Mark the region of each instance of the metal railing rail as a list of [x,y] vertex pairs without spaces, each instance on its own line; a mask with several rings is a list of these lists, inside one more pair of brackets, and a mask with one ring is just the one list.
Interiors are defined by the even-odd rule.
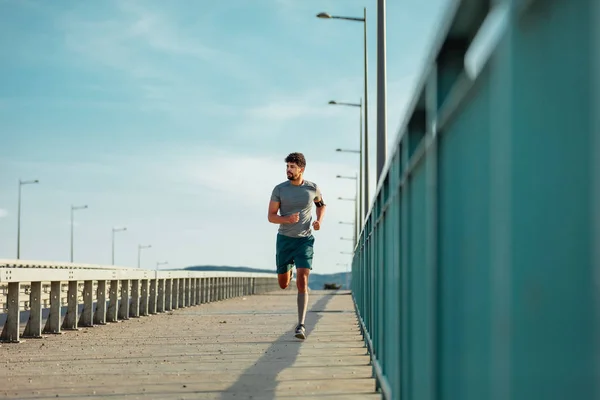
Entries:
[[[413,97],[385,167],[354,253],[352,268],[352,292],[380,391],[388,399],[531,399],[598,398],[600,394],[600,292],[597,288],[600,274],[600,140],[600,2],[565,0],[457,0],[451,1]],[[465,71],[465,57],[494,4],[503,21],[497,42],[475,77]]]
[[[177,270],[156,271],[133,268],[106,267],[99,265],[8,260],[0,260],[0,289],[3,293],[0,303],[6,318],[0,337],[0,341],[18,343],[21,338],[40,338],[44,334],[59,334],[65,331],[139,317],[231,298],[268,292],[279,288],[276,274]],[[28,310],[29,316],[25,328],[21,333],[21,314]],[[50,310],[43,326],[43,309]]]

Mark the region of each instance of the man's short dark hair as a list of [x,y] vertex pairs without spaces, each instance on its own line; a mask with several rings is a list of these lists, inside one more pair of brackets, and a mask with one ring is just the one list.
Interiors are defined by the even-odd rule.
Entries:
[[287,163],[294,163],[299,166],[297,167],[304,168],[306,165],[306,161],[304,156],[302,153],[294,152],[295,153],[290,153],[285,159],[286,164]]

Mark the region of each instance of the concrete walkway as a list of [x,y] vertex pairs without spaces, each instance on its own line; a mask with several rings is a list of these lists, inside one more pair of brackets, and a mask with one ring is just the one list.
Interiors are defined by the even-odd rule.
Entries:
[[40,339],[29,339],[18,344],[1,344],[0,349],[0,398],[37,399],[61,398],[162,399],[354,399],[378,399],[366,349],[361,337],[349,292],[310,292],[307,325],[308,338],[303,342],[292,335],[297,318],[295,289],[222,301],[90,328],[86,328]]

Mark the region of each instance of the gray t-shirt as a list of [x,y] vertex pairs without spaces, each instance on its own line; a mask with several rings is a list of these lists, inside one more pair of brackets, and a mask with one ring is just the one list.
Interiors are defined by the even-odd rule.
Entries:
[[299,213],[299,222],[291,224],[288,223],[280,224],[279,233],[286,236],[295,237],[306,237],[311,235],[312,209],[315,200],[322,200],[322,195],[320,190],[316,184],[312,182],[304,180],[302,184],[297,186],[288,181],[279,184],[272,190],[271,200],[276,201],[280,203],[280,216],[287,216],[295,213]]

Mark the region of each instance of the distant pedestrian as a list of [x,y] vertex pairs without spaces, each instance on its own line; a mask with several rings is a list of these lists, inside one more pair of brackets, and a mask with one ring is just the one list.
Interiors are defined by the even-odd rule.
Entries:
[[[314,236],[312,235],[311,224],[314,230],[320,230],[326,208],[320,189],[315,183],[305,180],[303,176],[307,161],[302,153],[291,153],[285,159],[287,176],[288,180],[274,187],[269,204],[268,217],[269,222],[279,225],[276,243],[276,264],[279,284],[282,289],[286,289],[291,282],[294,266],[296,266],[297,274],[297,290],[298,323],[295,330],[295,337],[302,339],[306,338],[305,320],[308,303],[308,287],[309,275],[312,268]],[[312,209],[313,203],[316,207],[316,220],[312,221]]]

